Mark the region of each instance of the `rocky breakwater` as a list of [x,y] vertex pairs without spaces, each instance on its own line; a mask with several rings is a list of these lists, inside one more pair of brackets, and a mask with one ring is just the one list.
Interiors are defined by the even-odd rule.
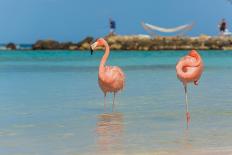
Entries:
[[206,35],[202,35],[197,37],[159,37],[151,38],[147,36],[141,36],[137,35],[139,36],[112,36],[106,37],[107,40],[109,44],[113,50],[146,50],[144,51],[151,50],[189,50],[193,49],[204,50],[223,50],[232,49],[232,37],[211,37]]
[[[113,35],[109,36],[104,37],[108,42],[112,50],[140,50],[144,51],[157,50],[189,50],[193,49],[204,50],[232,50],[232,37],[211,37],[206,35],[202,35],[197,37],[164,37],[158,36],[154,38],[150,38],[149,36],[145,35],[126,35],[122,36],[118,35]],[[41,40],[36,42],[33,46],[33,50],[89,50],[90,44],[94,42],[94,37],[86,37],[85,39],[77,43],[68,42],[66,43],[61,43],[56,41],[50,40]]]
[[41,40],[37,41],[34,45],[33,43],[32,49],[35,50],[84,50],[89,49],[91,42],[93,42],[93,38],[91,37],[87,37],[81,41],[77,43],[70,42],[66,42],[62,43],[54,40]]

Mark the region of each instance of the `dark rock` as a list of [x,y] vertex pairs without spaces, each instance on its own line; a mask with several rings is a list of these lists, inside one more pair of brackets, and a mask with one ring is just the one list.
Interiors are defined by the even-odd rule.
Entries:
[[63,50],[77,50],[78,48],[77,44],[75,44],[71,42],[67,42],[65,43],[60,43],[60,49]]
[[44,50],[42,49],[49,50],[53,50],[60,49],[60,45],[59,42],[52,40],[40,40],[36,42],[32,47],[33,50]]
[[91,44],[94,40],[94,38],[92,37],[88,37],[90,36],[87,37],[81,41],[77,43],[77,49],[80,50],[89,50]]
[[16,45],[13,43],[8,43],[6,46],[7,49],[12,50],[16,50]]
[[89,44],[93,42],[94,38],[89,36],[87,37],[81,41],[77,43],[77,46],[80,47],[84,44],[87,43]]

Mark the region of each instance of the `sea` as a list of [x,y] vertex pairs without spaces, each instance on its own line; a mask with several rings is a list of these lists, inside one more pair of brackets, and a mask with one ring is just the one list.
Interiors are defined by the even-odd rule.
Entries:
[[188,51],[112,51],[106,65],[121,67],[125,74],[126,78],[125,88],[120,92],[116,94],[115,109],[112,104],[113,94],[107,94],[106,103],[106,109],[104,109],[104,96],[98,85],[98,68],[103,52],[98,51],[91,55],[89,51],[33,51],[27,50],[13,51],[1,50],[0,55],[0,154],[5,155],[54,155],[123,154],[147,154],[192,153],[200,151],[217,152],[228,150],[232,153],[232,57],[232,51],[199,51],[204,62],[204,71],[198,85],[188,84],[189,109],[191,114],[191,120],[189,128],[186,127],[184,86],[177,78],[175,66],[179,59],[188,53]]

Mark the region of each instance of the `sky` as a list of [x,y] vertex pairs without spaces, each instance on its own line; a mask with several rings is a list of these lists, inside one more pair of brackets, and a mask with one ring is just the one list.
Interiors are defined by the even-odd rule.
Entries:
[[105,36],[108,32],[108,21],[109,17],[113,18],[116,21],[118,34],[146,34],[146,33],[141,26],[142,21],[163,27],[174,27],[180,25],[194,22],[196,24],[191,31],[186,34],[193,36],[203,34],[214,35],[218,35],[218,24],[222,18],[226,18],[229,28],[232,32],[232,4],[227,0],[0,0],[0,43],[14,42],[15,43],[33,43],[37,40],[42,39],[52,39],[64,42],[69,41],[78,42],[87,36],[100,37]]

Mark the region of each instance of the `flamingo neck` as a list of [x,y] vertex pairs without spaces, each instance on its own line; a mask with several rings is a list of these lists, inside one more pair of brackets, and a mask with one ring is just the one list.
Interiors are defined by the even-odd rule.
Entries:
[[105,41],[104,42],[105,52],[101,60],[99,68],[99,72],[100,72],[104,71],[104,67],[107,60],[109,56],[110,51],[108,43]]
[[191,57],[194,57],[196,60],[196,62],[195,62],[189,66],[194,67],[195,67],[199,66],[201,62],[201,58],[199,54],[197,54]]
[[200,55],[198,55],[194,58],[196,58],[196,65],[199,66],[201,62],[201,58]]

